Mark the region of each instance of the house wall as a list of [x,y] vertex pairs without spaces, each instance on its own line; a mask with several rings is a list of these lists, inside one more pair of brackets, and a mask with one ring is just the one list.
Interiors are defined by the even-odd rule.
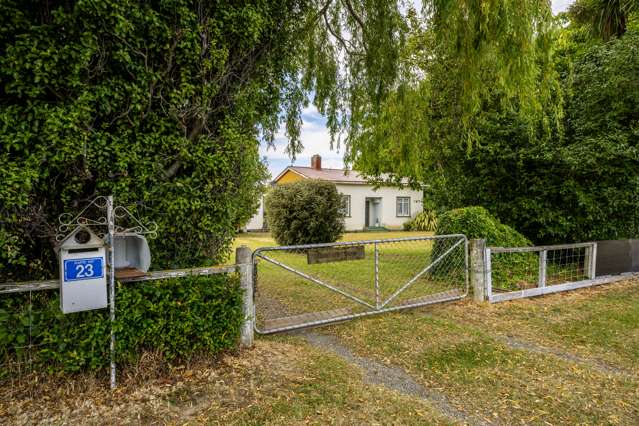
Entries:
[[[351,196],[351,216],[345,218],[345,226],[347,231],[362,231],[365,227],[365,203],[367,197],[377,197],[381,198],[380,214],[381,218],[381,226],[391,229],[401,229],[404,222],[410,219],[422,211],[422,192],[408,189],[401,189],[393,187],[381,187],[376,190],[372,185],[352,184],[336,184],[338,191],[342,194]],[[396,217],[396,196],[407,196],[411,198],[411,217]],[[264,227],[264,217],[263,198],[258,211],[247,224],[245,230],[262,230]],[[277,182],[282,184],[282,178]]]
[[264,229],[265,222],[264,213],[264,197],[261,197],[258,210],[256,214],[252,217],[246,225],[244,230],[260,230]]
[[[423,209],[422,200],[422,192],[409,189],[401,189],[393,187],[381,187],[375,190],[372,185],[350,184],[336,184],[337,188],[340,193],[351,196],[351,215],[345,219],[346,230],[350,231],[363,230],[365,226],[365,203],[367,197],[377,197],[381,198],[381,226],[392,229],[402,228],[403,223],[412,218]],[[410,209],[411,217],[396,217],[396,197],[403,197],[410,197],[411,201],[411,205]]]
[[298,174],[290,170],[289,170],[281,176],[276,182],[278,184],[282,184],[294,182],[301,180],[305,179],[304,178]]

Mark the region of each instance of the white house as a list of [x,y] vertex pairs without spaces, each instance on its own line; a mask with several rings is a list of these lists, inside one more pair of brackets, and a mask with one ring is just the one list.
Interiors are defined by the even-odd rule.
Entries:
[[[316,179],[333,182],[345,199],[346,209],[345,226],[347,231],[353,231],[377,228],[400,229],[404,223],[422,211],[422,192],[410,189],[393,186],[382,186],[375,188],[356,172],[340,169],[322,168],[320,155],[314,155],[311,160],[311,167],[305,167],[289,166],[274,179],[273,184],[279,185],[306,179]],[[265,226],[263,203],[260,203],[259,210],[246,226],[247,230],[262,230]]]

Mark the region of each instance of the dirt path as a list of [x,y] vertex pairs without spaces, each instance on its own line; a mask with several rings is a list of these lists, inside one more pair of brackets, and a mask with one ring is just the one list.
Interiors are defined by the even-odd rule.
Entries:
[[364,372],[364,382],[368,384],[379,385],[406,395],[420,398],[428,402],[438,409],[452,421],[472,425],[484,425],[488,423],[467,414],[452,406],[443,394],[428,389],[418,383],[407,373],[402,369],[396,366],[388,366],[371,359],[354,354],[349,348],[345,346],[335,337],[311,331],[305,331],[297,333],[313,346],[332,352],[348,362],[361,368]]

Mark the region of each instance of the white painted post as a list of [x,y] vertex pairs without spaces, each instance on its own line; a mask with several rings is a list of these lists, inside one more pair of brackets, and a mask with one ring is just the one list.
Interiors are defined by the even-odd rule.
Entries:
[[378,245],[376,241],[374,244],[374,265],[375,271],[374,276],[375,296],[376,300],[375,304],[377,309],[379,309],[381,301],[380,300],[379,277],[379,254]]
[[541,250],[539,253],[539,257],[538,280],[538,287],[541,288],[546,286],[546,281],[547,259],[547,250]]
[[596,266],[597,248],[597,244],[595,241],[589,249],[588,248],[590,258],[589,267],[589,273],[588,275],[589,279],[595,279],[596,277]]
[[486,285],[485,280],[486,276],[485,269],[485,261],[484,257],[485,253],[485,245],[486,241],[483,239],[474,239],[470,241],[470,257],[471,279],[471,283],[473,290],[473,300],[479,302],[486,300]]
[[484,259],[485,281],[485,294],[486,300],[491,301],[492,295],[492,269],[491,250],[489,247],[485,247],[484,253]]
[[240,276],[240,284],[243,291],[243,308],[244,322],[241,329],[240,344],[244,347],[252,347],[254,338],[254,324],[255,318],[254,311],[253,288],[253,273],[252,252],[246,245],[236,248],[236,263]]

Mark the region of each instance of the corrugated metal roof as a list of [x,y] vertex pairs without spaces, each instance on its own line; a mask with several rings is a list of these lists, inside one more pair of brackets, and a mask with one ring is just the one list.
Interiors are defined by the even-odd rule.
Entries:
[[316,169],[309,167],[290,166],[287,168],[309,179],[318,179],[335,182],[358,184],[367,184],[368,182],[361,176],[356,171],[340,169],[334,169],[328,168]]

